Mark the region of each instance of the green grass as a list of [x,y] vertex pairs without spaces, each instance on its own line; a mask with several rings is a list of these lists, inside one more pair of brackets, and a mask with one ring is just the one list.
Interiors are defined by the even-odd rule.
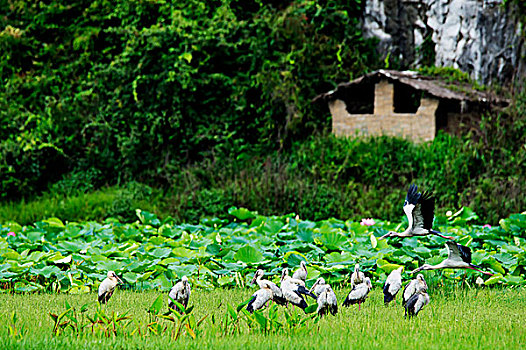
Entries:
[[52,217],[59,217],[65,220],[70,221],[102,220],[110,216],[123,216],[127,220],[136,220],[135,209],[140,207],[144,210],[161,213],[167,217],[169,213],[163,209],[159,209],[155,203],[159,201],[153,196],[147,196],[147,198],[139,198],[124,187],[113,186],[85,193],[77,193],[66,196],[49,192],[41,196],[28,200],[0,202],[0,222],[16,222],[23,225],[29,224]]
[[[118,336],[114,338],[101,338],[87,333],[79,338],[70,334],[56,337],[52,335],[53,324],[48,312],[58,313],[64,310],[65,300],[78,309],[84,304],[95,300],[95,295],[34,294],[30,295],[0,295],[0,343],[2,348],[64,348],[68,347],[89,348],[113,347],[118,348],[212,348],[217,349],[248,348],[254,349],[285,348],[303,349],[312,348],[385,348],[396,349],[419,348],[433,349],[444,348],[457,348],[461,349],[486,348],[518,349],[526,343],[526,333],[522,327],[526,322],[526,292],[522,289],[487,289],[477,290],[447,286],[443,289],[430,289],[431,303],[413,320],[404,320],[402,308],[399,304],[384,308],[381,290],[376,287],[360,312],[355,308],[341,308],[337,316],[324,318],[317,323],[309,319],[307,326],[275,334],[264,335],[257,331],[250,332],[241,320],[241,334],[223,335],[217,327],[212,325],[212,313],[217,323],[225,317],[227,303],[235,306],[249,297],[253,290],[232,290],[194,291],[190,303],[195,306],[194,313],[197,320],[209,313],[209,316],[198,329],[196,340],[184,335],[175,342],[167,336],[148,335]],[[139,323],[146,324],[150,319],[146,311],[160,293],[154,292],[117,291],[107,306],[107,312],[130,313]],[[9,313],[16,310],[19,321],[16,325],[24,327],[27,331],[22,340],[16,341],[8,335]],[[337,290],[340,305],[348,290]],[[92,314],[97,306],[92,303],[87,314]]]

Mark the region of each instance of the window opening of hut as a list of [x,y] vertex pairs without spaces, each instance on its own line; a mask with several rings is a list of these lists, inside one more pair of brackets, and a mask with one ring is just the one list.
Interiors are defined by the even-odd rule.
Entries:
[[394,82],[393,86],[394,90],[393,102],[394,106],[394,113],[409,113],[413,114],[416,113],[420,105],[421,100],[422,92],[417,90],[411,86],[398,82]]
[[340,97],[345,103],[347,112],[350,114],[374,114],[374,100],[375,88],[374,84],[368,83],[362,83],[347,87],[345,90],[345,96]]

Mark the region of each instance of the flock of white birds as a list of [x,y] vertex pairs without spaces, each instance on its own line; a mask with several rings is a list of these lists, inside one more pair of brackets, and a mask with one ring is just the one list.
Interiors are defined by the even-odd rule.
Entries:
[[[280,280],[280,286],[273,282],[263,278],[265,273],[263,269],[257,269],[251,284],[256,284],[260,287],[252,296],[246,307],[249,312],[263,308],[271,302],[284,306],[293,305],[305,310],[308,305],[303,297],[308,296],[316,300],[317,304],[317,312],[321,317],[330,313],[334,316],[338,311],[338,305],[336,295],[331,286],[321,277],[317,279],[310,289],[305,288],[308,274],[306,262],[302,261],[299,268],[291,277],[288,268],[283,268]],[[434,214],[435,199],[430,192],[419,193],[416,185],[410,185],[403,208],[409,223],[408,228],[400,233],[392,231],[379,238],[397,237],[401,238],[434,234],[447,239],[453,239],[432,229]],[[405,317],[415,316],[431,301],[427,292],[428,287],[422,274],[418,274],[415,278],[406,284],[402,293],[402,304],[405,309]],[[451,240],[445,243],[449,256],[439,264],[435,265],[424,264],[410,273],[416,273],[422,270],[430,270],[448,268],[464,268],[476,270],[488,275],[492,274],[480,270],[480,267],[471,263],[471,250]],[[359,311],[372,288],[371,280],[360,269],[360,265],[356,264],[350,280],[351,290],[343,302],[343,307],[358,304]],[[383,292],[385,306],[394,300],[402,287],[402,266],[389,274],[384,284]],[[176,307],[174,301],[187,307],[191,291],[190,285],[187,277],[183,276],[181,280],[175,284],[169,293],[170,302],[169,307],[173,309]],[[99,303],[106,303],[113,293],[117,285],[123,281],[112,271],[108,271],[107,278],[99,285],[98,297]]]

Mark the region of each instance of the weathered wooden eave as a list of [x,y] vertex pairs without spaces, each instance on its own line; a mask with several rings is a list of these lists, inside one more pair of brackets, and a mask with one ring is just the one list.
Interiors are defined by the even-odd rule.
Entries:
[[352,81],[344,83],[338,85],[336,89],[319,95],[314,98],[313,102],[320,100],[326,101],[334,99],[337,94],[346,88],[363,83],[376,83],[382,79],[386,79],[391,82],[396,81],[410,86],[415,89],[437,98],[470,102],[491,106],[505,106],[509,104],[509,100],[501,98],[487,92],[483,92],[475,90],[468,86],[461,85],[454,89],[447,87],[445,82],[439,79],[421,75],[417,72],[411,71],[379,70],[374,72],[364,75]]

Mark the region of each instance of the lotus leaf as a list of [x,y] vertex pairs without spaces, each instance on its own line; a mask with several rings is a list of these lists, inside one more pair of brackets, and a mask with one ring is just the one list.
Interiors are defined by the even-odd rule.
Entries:
[[62,271],[57,267],[55,266],[46,266],[40,269],[32,268],[31,268],[30,272],[33,274],[42,276],[49,279],[50,277],[55,275]]
[[234,254],[234,258],[239,261],[241,261],[245,263],[260,263],[263,257],[262,253],[251,246],[245,246],[241,248]]
[[[153,256],[157,258],[165,258],[169,256],[172,251],[172,249],[168,248],[156,248],[151,252],[149,253]],[[182,249],[184,249],[183,247]]]
[[131,272],[127,272],[122,275],[122,276],[128,283],[133,284],[137,282],[139,276],[137,273]]
[[256,217],[256,215],[247,209],[245,208],[240,208],[232,207],[228,209],[228,214],[232,215],[233,216],[239,220],[244,221],[250,219],[252,219]]
[[142,224],[154,226],[159,226],[161,223],[159,219],[157,218],[155,214],[137,209],[136,214]]
[[232,284],[233,281],[234,283],[235,278],[232,276],[222,276],[218,278],[217,281],[220,286],[224,286]]
[[301,261],[305,261],[307,262],[308,260],[304,255],[296,251],[288,251],[283,257],[284,261],[286,261],[288,265],[288,266],[292,267],[295,266],[299,266]]
[[345,247],[345,248],[349,246],[349,243],[346,237],[341,234],[342,233],[336,232],[325,232],[321,235],[320,240],[325,247],[330,250],[339,250]]
[[113,260],[107,260],[103,261],[98,261],[96,265],[97,270],[102,271],[120,271],[124,269],[125,265],[124,263]]

